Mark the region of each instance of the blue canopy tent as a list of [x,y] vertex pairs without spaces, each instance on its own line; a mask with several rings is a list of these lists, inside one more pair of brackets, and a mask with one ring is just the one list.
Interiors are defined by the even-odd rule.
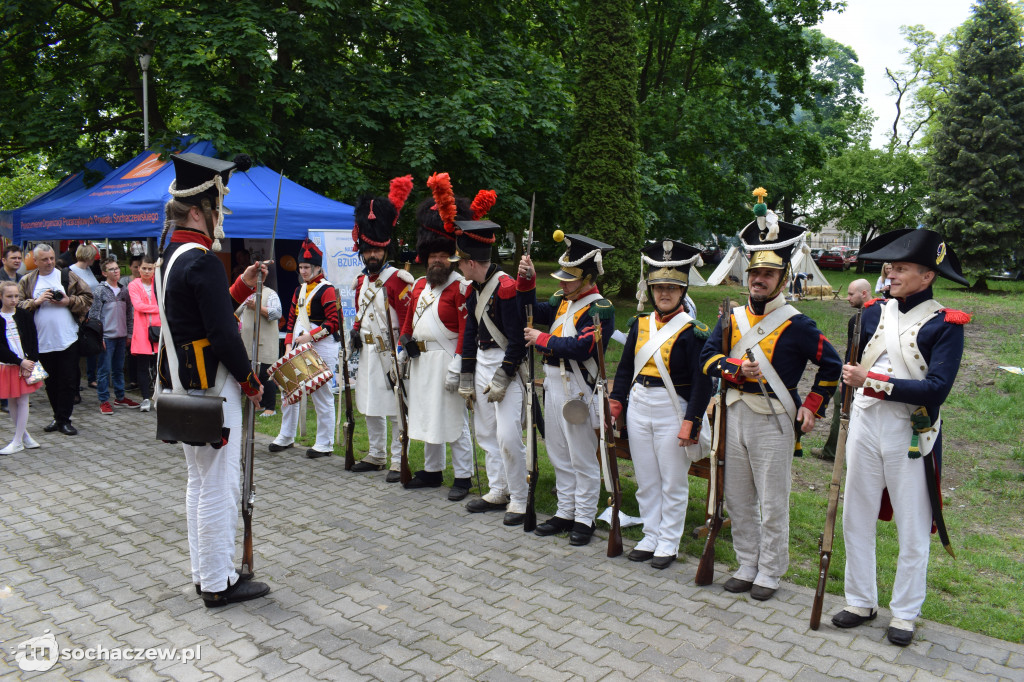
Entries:
[[[39,194],[18,210],[55,200],[85,188],[85,180],[87,173],[93,173],[102,176],[106,176],[114,170],[107,161],[101,158],[97,158],[87,163],[84,169],[64,178],[57,186],[46,192]],[[12,236],[12,223],[17,211],[1,211],[0,216],[0,234],[10,240]]]
[[[164,223],[164,205],[170,197],[168,188],[174,177],[173,165],[169,160],[160,161],[158,152],[147,151],[110,173],[100,182],[89,188],[80,185],[76,188],[59,192],[63,185],[17,209],[0,213],[0,233],[15,243],[63,239],[135,239],[160,236]],[[245,173],[235,172],[228,186],[230,190],[224,203],[233,213],[225,217],[224,227],[226,238],[268,239],[272,235],[277,202],[279,174],[265,167],[255,166]],[[277,228],[277,239],[305,239],[309,229],[349,228],[353,223],[353,207],[327,198],[284,178],[282,185]],[[197,142],[180,151],[215,156],[216,152],[210,142]]]

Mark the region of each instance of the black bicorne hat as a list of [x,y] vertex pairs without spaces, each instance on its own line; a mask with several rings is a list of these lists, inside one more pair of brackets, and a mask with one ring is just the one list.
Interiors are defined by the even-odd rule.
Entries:
[[603,264],[603,254],[611,251],[615,248],[608,244],[577,234],[564,235],[559,229],[554,235],[555,241],[565,241],[568,250],[558,259],[560,269],[552,273],[552,277],[562,281],[575,281],[583,279],[589,275],[593,280],[604,273]]
[[935,271],[940,276],[963,285],[970,284],[962,273],[961,266],[958,258],[951,248],[947,246],[939,233],[928,229],[901,229],[881,235],[865,243],[858,255],[858,260],[888,262],[909,262],[927,267]]
[[323,254],[313,241],[306,239],[301,246],[298,254],[297,261],[299,265],[305,263],[322,268],[323,262]]

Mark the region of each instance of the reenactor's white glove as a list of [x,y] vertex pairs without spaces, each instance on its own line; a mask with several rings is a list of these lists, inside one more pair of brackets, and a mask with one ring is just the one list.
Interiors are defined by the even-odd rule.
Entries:
[[510,383],[512,378],[505,373],[503,369],[499,368],[495,373],[491,381],[483,391],[487,396],[488,402],[501,402],[505,396],[507,388]]
[[474,381],[475,375],[472,373],[461,373],[460,376],[458,390],[459,395],[461,396],[468,402],[473,400],[475,394]]
[[460,374],[453,370],[448,370],[446,375],[445,384],[445,389],[447,392],[454,393],[459,390],[460,380]]

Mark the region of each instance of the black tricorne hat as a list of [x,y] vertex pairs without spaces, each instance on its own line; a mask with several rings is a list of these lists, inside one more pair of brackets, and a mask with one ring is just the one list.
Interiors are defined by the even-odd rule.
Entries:
[[501,229],[499,225],[489,220],[456,220],[455,224],[456,228],[456,249],[454,255],[448,260],[455,262],[464,259],[478,261],[490,261],[492,248],[496,238],[496,230]]
[[[420,262],[426,263],[429,254],[437,252],[445,252],[452,256],[456,250],[456,235],[452,232],[447,232],[444,227],[444,223],[436,208],[436,203],[433,197],[428,197],[417,205],[416,216],[419,225],[417,236],[416,253]],[[468,221],[472,220],[472,213],[470,199],[463,197],[455,197],[457,220]]]
[[940,276],[964,285],[970,284],[962,273],[961,266],[958,258],[951,248],[947,246],[939,233],[928,229],[901,229],[881,235],[864,244],[858,255],[858,260],[889,262],[909,262],[927,267],[935,271]]
[[560,230],[555,232],[555,241],[565,241],[568,250],[558,259],[560,269],[552,273],[552,277],[562,281],[577,281],[589,276],[593,279],[604,273],[603,264],[603,254],[611,251],[615,248],[608,244],[577,234],[564,235]]

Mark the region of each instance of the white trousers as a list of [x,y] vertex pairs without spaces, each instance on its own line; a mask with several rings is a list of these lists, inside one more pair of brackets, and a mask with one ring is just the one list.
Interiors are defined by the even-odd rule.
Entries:
[[368,453],[364,460],[370,463],[381,465],[387,464],[387,455],[385,451],[389,421],[391,425],[391,439],[390,450],[391,458],[390,469],[399,471],[401,459],[400,423],[397,417],[372,416],[365,416],[369,448]]
[[[700,450],[699,445],[681,447],[678,443],[679,421],[677,413],[669,402],[670,396],[664,387],[648,387],[634,383],[630,390],[627,413],[627,427],[637,484],[636,496],[643,523],[644,537],[635,548],[645,551],[652,551],[658,556],[676,556],[684,529],[688,497],[689,449]],[[674,393],[684,415],[688,403]]]
[[866,407],[853,403],[847,446],[847,473],[844,497],[843,525],[846,550],[845,591],[848,605],[873,609],[878,605],[876,574],[876,532],[883,488],[888,488],[899,539],[899,552],[890,608],[894,617],[912,621],[919,616],[926,594],[932,518],[922,458],[911,459],[907,456],[913,429],[905,410],[897,410],[882,400]]
[[[226,400],[223,407],[224,426],[230,430],[228,443],[219,449],[208,446],[183,445],[187,468],[186,513],[192,578],[204,591],[213,592],[223,591],[239,577],[234,567],[235,537],[239,515],[241,470],[240,461],[242,434],[241,390],[237,383],[229,378],[220,393]],[[202,395],[205,391],[192,391],[191,393]]]
[[[473,456],[471,438],[469,428],[467,411],[464,407],[462,411],[463,419],[463,427],[459,438],[451,443],[453,470],[454,478],[471,478],[473,470]],[[428,472],[436,472],[443,471],[446,467],[446,449],[444,443],[424,443],[424,470]]]
[[795,439],[793,425],[783,418],[784,432],[780,434],[775,424],[775,416],[754,413],[742,400],[728,406],[725,481],[725,502],[731,519],[734,549],[740,568],[733,576],[767,588],[777,589],[789,563],[789,506],[791,486],[791,468]]
[[508,495],[510,500],[508,512],[525,513],[528,488],[526,477],[526,450],[523,435],[523,384],[513,376],[502,402],[490,403],[483,392],[501,365],[505,353],[499,348],[478,351],[475,375],[474,423],[478,445],[484,450],[490,497],[496,498]]
[[[568,374],[570,396],[566,395],[563,381],[557,366],[545,365],[546,375],[544,386],[546,449],[556,475],[557,517],[582,523],[591,526],[596,515],[601,483],[601,469],[597,453],[598,439],[595,430],[598,424],[596,401],[590,388],[579,382],[573,375]],[[584,401],[589,400],[590,422],[578,425],[567,422],[562,415],[562,407],[567,397],[577,397],[582,392]]]
[[[317,427],[314,449],[323,452],[332,452],[334,447],[335,407],[334,397],[329,383],[320,387],[309,396],[315,410]],[[279,445],[287,445],[293,443],[298,432],[300,411],[300,403],[282,404],[282,419],[279,433],[274,442]]]

